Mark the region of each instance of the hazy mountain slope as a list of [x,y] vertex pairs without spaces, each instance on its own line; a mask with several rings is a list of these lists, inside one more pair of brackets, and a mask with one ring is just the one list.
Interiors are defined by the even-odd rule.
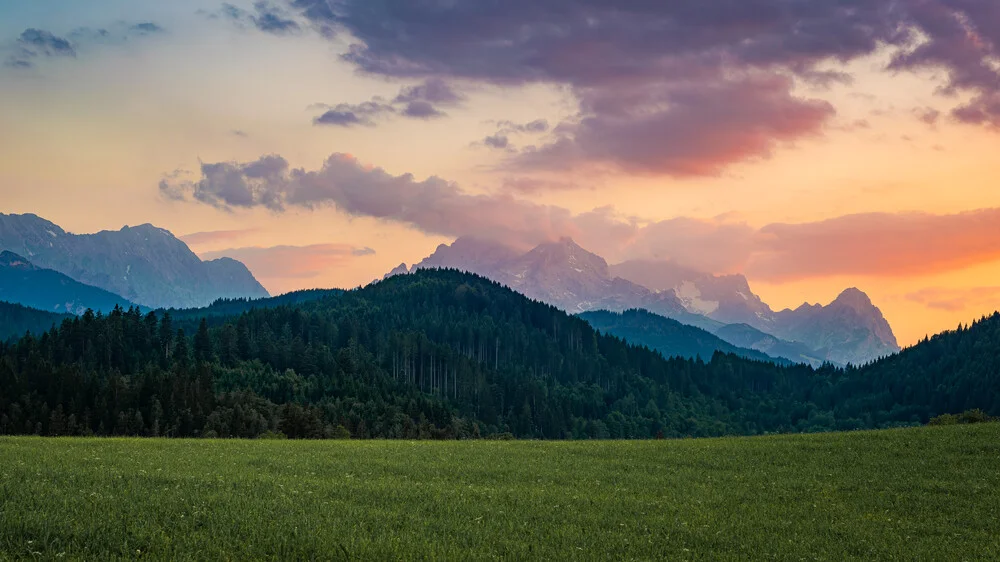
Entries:
[[787,362],[756,350],[738,347],[705,330],[692,326],[642,310],[633,309],[619,313],[607,311],[597,311],[585,312],[577,315],[592,325],[597,330],[620,337],[635,345],[643,345],[661,353],[666,357],[701,358],[708,361],[717,352],[736,354],[749,359],[782,363]]
[[134,304],[120,296],[96,287],[86,285],[56,271],[37,267],[21,256],[4,250],[0,255],[0,300],[48,312],[81,314],[87,310],[109,312],[117,305],[127,308]]
[[735,346],[757,350],[770,356],[783,358],[793,362],[807,364],[817,367],[828,361],[825,350],[817,351],[802,343],[783,340],[746,324],[730,324],[715,330],[714,334],[723,340]]
[[824,361],[840,364],[864,364],[899,350],[894,334],[881,313],[864,293],[856,289],[849,290],[828,307],[805,305],[794,311],[788,310],[776,313],[752,291],[746,278],[741,275],[715,276],[695,271],[667,261],[646,261],[636,260],[611,266],[610,272],[655,290],[674,292],[688,311],[700,313],[727,325],[745,326],[710,330],[736,346],[749,347],[766,353],[816,365]]
[[753,293],[746,278],[742,275],[715,276],[680,266],[670,261],[633,260],[610,266],[611,274],[631,281],[655,291],[673,291],[688,311],[704,315],[725,324],[737,324],[744,323],[766,331],[773,324],[773,310]]
[[413,267],[414,271],[431,267],[456,269],[478,274],[508,286],[531,298],[551,304],[571,313],[595,310],[621,311],[634,308],[646,310],[709,330],[721,327],[721,323],[699,314],[689,312],[672,291],[656,292],[627,280],[612,275],[607,262],[601,257],[582,248],[569,238],[542,244],[525,253],[519,253],[514,249],[496,242],[464,237],[449,245],[442,245],[430,256]]
[[466,236],[459,238],[449,245],[442,244],[429,256],[413,266],[412,271],[434,268],[443,269],[453,269],[474,273],[503,283],[507,281],[498,277],[505,277],[504,266],[522,255],[516,249],[495,241]]
[[52,269],[83,283],[101,288],[148,307],[187,307],[204,306],[220,298],[265,297],[269,295],[242,263],[229,259],[203,262],[182,242],[167,231],[148,224],[136,227],[125,227],[118,231],[104,231],[93,234],[75,235],[66,232],[58,226],[35,215],[0,215],[0,250],[8,250],[23,256],[39,267]]
[[805,304],[795,310],[785,310],[775,314],[775,323],[772,333],[782,338],[801,342],[817,350],[825,350],[827,358],[839,364],[865,364],[879,358],[898,352],[900,348],[888,322],[866,294],[855,288],[845,290],[832,304],[825,306]]
[[[715,333],[730,344],[817,366],[825,361],[841,364],[863,364],[899,350],[891,328],[867,296],[856,290],[848,291],[830,306],[804,306],[797,310],[776,313],[752,291],[746,278],[741,275],[715,276],[680,266],[672,262],[634,260],[611,266],[601,257],[582,248],[567,238],[539,245],[525,254],[495,241],[464,237],[449,245],[442,245],[430,256],[411,269],[450,268],[476,273],[506,285],[525,295],[573,313],[595,310],[623,311],[629,309],[642,309]],[[718,331],[729,325],[743,325],[747,328],[733,327]],[[396,268],[392,274],[402,273],[406,268]]]

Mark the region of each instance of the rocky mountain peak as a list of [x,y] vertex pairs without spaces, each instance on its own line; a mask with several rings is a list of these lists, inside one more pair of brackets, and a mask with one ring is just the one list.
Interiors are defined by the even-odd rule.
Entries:
[[167,230],[148,224],[82,235],[70,234],[51,222],[34,215],[0,215],[0,250],[8,250],[22,256],[39,268],[54,270],[76,281],[99,288],[138,304],[153,308],[162,307],[188,308],[207,305],[219,298],[266,297],[267,293],[243,264],[234,260],[203,261]]
[[401,275],[405,275],[409,273],[409,269],[406,263],[402,263],[383,276],[383,280],[387,279],[394,276]]
[[856,288],[850,288],[843,291],[830,306],[841,306],[850,308],[858,312],[865,312],[870,311],[875,308],[871,300],[867,294]]
[[557,268],[564,268],[567,274],[571,275],[574,273],[591,275],[604,280],[610,280],[611,276],[607,262],[603,258],[584,249],[575,243],[571,238],[564,237],[555,242],[541,244],[529,252],[518,261],[529,262],[535,267]]
[[457,239],[451,244],[442,244],[429,256],[413,266],[412,270],[432,268],[451,268],[466,271],[493,278],[498,270],[506,263],[516,258],[519,254],[516,250],[500,242],[476,237],[465,236]]
[[37,268],[27,260],[18,254],[8,251],[2,251],[0,254],[0,267],[12,269],[33,270]]

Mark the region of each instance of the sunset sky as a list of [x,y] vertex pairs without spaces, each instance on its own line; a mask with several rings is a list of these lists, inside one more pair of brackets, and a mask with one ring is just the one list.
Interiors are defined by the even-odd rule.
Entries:
[[566,235],[613,262],[633,258],[671,259],[711,273],[746,273],[754,290],[775,309],[831,300],[845,287],[860,287],[881,308],[903,345],[1000,308],[1000,4],[989,0],[676,0],[274,0],[269,2],[6,0],[0,6],[0,213],[36,213],[77,234],[151,222],[180,236],[202,257],[230,256],[244,261],[270,292],[365,284],[402,262],[412,264],[461,234],[493,237],[524,247]]

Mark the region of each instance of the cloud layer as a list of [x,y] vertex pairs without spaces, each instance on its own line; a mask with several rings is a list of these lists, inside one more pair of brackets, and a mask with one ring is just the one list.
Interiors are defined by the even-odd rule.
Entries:
[[167,197],[180,200],[192,199],[224,209],[265,207],[279,213],[290,207],[310,209],[327,205],[349,215],[398,222],[426,233],[456,237],[469,235],[494,239],[523,248],[567,235],[612,261],[631,259],[673,260],[686,266],[713,273],[745,272],[753,278],[778,282],[836,275],[898,276],[937,273],[1000,259],[1000,209],[987,209],[952,215],[917,213],[877,213],[850,215],[813,223],[768,225],[758,229],[731,221],[679,218],[649,223],[618,215],[609,207],[577,215],[562,207],[538,204],[512,196],[509,192],[478,194],[466,192],[454,183],[434,176],[420,181],[410,174],[393,175],[380,168],[363,165],[350,155],[333,154],[319,170],[293,169],[281,156],[269,155],[248,163],[203,163],[198,181],[164,178],[159,187]]
[[254,12],[251,12],[229,3],[224,3],[218,13],[212,13],[210,17],[221,17],[229,20],[242,27],[253,27],[260,31],[276,35],[284,35],[298,33],[302,29],[299,23],[283,8],[266,0],[260,0],[253,3]]
[[967,310],[978,311],[1000,309],[1000,287],[976,287],[972,288],[928,288],[906,295],[907,300],[921,304],[928,308],[950,312],[958,312]]
[[375,254],[371,248],[360,248],[345,244],[322,244],[306,246],[286,246],[233,248],[200,254],[201,259],[210,260],[226,257],[238,260],[244,263],[265,286],[281,290],[287,286],[299,286],[295,283],[288,285],[287,281],[313,278],[323,275],[356,259]]
[[[548,168],[588,165],[630,172],[681,176],[715,174],[737,162],[769,157],[777,147],[820,133],[836,112],[829,103],[802,95],[797,85],[827,86],[851,80],[837,66],[888,48],[894,53],[888,71],[943,70],[942,93],[968,93],[972,100],[953,111],[952,117],[967,123],[1000,126],[1000,9],[986,0],[917,0],[893,3],[883,0],[742,0],[681,0],[665,2],[642,0],[536,0],[420,2],[409,0],[290,0],[290,6],[316,27],[350,36],[356,41],[342,57],[365,73],[399,79],[454,79],[508,86],[548,83],[567,87],[579,101],[580,111],[551,142],[510,161],[511,167]],[[509,148],[497,137],[492,145]]]
[[441,107],[458,107],[466,98],[441,79],[432,78],[416,85],[404,86],[396,97],[390,101],[377,96],[368,101],[357,104],[341,103],[332,106],[323,104],[317,105],[327,111],[313,119],[314,125],[326,125],[349,127],[357,125],[374,126],[384,118],[397,115],[409,118],[427,120],[447,116]]
[[119,22],[108,28],[76,28],[64,38],[47,30],[34,28],[25,29],[14,43],[13,51],[4,64],[9,67],[24,69],[34,68],[40,60],[55,58],[76,58],[80,47],[92,44],[122,43],[132,38],[148,36],[165,32],[164,28],[153,22],[128,23]]

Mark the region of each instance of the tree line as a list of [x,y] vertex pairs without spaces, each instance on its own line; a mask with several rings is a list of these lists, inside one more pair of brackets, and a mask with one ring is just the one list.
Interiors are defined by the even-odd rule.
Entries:
[[168,311],[144,313],[136,308],[64,319],[59,326],[0,346],[0,434],[260,437],[454,439],[506,436],[555,439],[679,437],[841,430],[922,424],[939,415],[974,409],[1000,416],[1000,315],[924,341],[903,353],[866,366],[845,368],[780,365],[718,353],[710,360],[671,358],[596,331],[588,323],[480,277],[447,270],[427,270],[346,292],[317,293],[261,307],[250,302],[216,303],[232,315]]

